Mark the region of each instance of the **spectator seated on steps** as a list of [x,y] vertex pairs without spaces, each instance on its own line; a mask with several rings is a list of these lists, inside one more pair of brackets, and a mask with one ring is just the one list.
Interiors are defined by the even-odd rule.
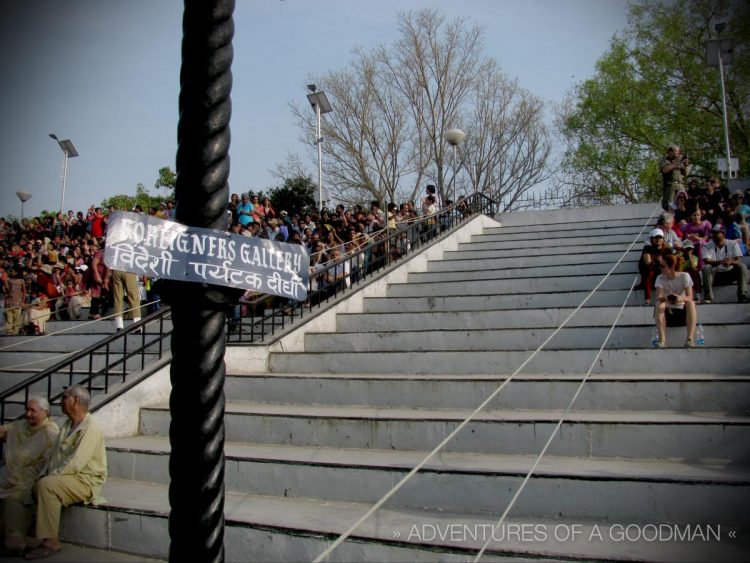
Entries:
[[711,232],[712,224],[703,218],[703,213],[700,208],[696,208],[690,216],[689,222],[681,229],[683,234],[683,240],[689,240],[693,243],[696,250],[696,254],[701,258],[701,252],[702,246],[711,240]]
[[739,303],[749,303],[747,284],[747,269],[742,260],[742,252],[737,241],[727,239],[723,225],[716,225],[712,230],[712,241],[704,245],[703,252],[704,266],[702,272],[702,278],[705,303],[710,303],[714,300],[713,291],[713,285],[727,285],[735,282],[738,284],[737,291],[737,298]]
[[45,397],[32,396],[27,400],[24,417],[0,427],[0,441],[4,442],[3,460],[4,464],[0,466],[0,497],[4,519],[4,555],[10,556],[22,554],[26,546],[25,539],[32,517],[33,502],[32,497],[32,488],[38,477],[46,465],[58,436],[59,430],[57,424],[49,417],[49,403]]
[[661,229],[664,234],[664,242],[666,246],[679,250],[681,246],[682,233],[679,228],[675,226],[674,217],[671,213],[665,212],[660,215],[657,221],[656,228]]
[[638,265],[640,277],[640,284],[638,288],[643,290],[645,295],[645,304],[650,306],[655,281],[660,272],[661,262],[662,258],[672,251],[664,244],[664,232],[658,228],[652,230],[649,235],[649,244],[644,246]]
[[77,385],[66,389],[63,394],[61,408],[67,419],[61,429],[46,469],[33,488],[36,501],[36,538],[42,541],[39,546],[26,551],[24,559],[40,559],[48,557],[60,551],[59,527],[62,508],[82,502],[88,504],[101,502],[100,492],[107,476],[107,463],[104,437],[100,428],[89,413],[90,394],[84,387]]
[[658,337],[657,348],[666,348],[666,327],[686,326],[687,336],[685,343],[685,348],[693,348],[697,317],[695,304],[693,300],[692,281],[688,273],[679,271],[682,258],[678,255],[666,255],[661,262],[661,272],[655,282],[655,303],[654,314]]
[[700,260],[696,254],[692,241],[687,240],[682,243],[681,254],[683,259],[679,271],[688,273],[693,283],[693,294],[695,303],[699,303],[699,296],[701,292],[702,285]]

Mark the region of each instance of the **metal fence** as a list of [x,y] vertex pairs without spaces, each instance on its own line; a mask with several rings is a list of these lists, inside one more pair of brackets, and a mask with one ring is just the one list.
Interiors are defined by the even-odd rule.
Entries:
[[171,323],[168,324],[170,309],[165,305],[158,310],[123,330],[108,336],[98,342],[67,357],[63,360],[0,393],[0,425],[22,415],[29,397],[36,394],[47,397],[52,405],[58,405],[65,387],[78,384],[87,388],[92,395],[109,392],[113,384],[124,383],[130,374],[145,369],[150,364],[162,358],[169,349],[165,341],[172,333]]

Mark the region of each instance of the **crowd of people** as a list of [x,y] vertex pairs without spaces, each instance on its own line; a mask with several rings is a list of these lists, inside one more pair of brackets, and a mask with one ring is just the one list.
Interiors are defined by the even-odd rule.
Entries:
[[[103,261],[108,218],[116,209],[91,206],[87,213],[70,211],[48,216],[12,221],[0,218],[0,305],[4,305],[5,334],[44,334],[49,319],[80,319],[88,307],[88,319],[98,320],[114,307],[115,329],[123,329],[123,313],[128,309],[134,321],[159,307],[158,279],[144,277],[136,278],[109,269]],[[376,200],[367,206],[357,205],[347,210],[344,205],[298,213],[275,209],[269,198],[261,199],[252,193],[232,194],[227,210],[228,227],[236,234],[306,246],[311,258],[311,272],[315,273],[337,260],[342,262],[338,272],[335,267],[317,276],[313,289],[322,292],[339,283],[352,283],[352,263],[341,259],[352,255],[372,241],[409,226],[422,216],[434,215],[438,209],[434,185],[429,187],[419,203],[388,204],[384,211]],[[170,201],[144,211],[139,205],[130,210],[167,219],[173,218],[174,204]],[[407,250],[412,240],[405,235],[389,250],[395,257]],[[384,258],[381,249],[376,249],[360,267],[368,269]],[[462,199],[456,209],[465,210],[467,205]]]
[[85,217],[83,212],[58,213],[51,216],[24,219],[20,222],[0,218],[0,274],[3,297],[5,333],[11,335],[23,333],[44,335],[48,319],[80,319],[83,308],[89,308],[89,318],[98,319],[105,314],[110,305],[109,276],[103,258],[106,227],[109,214],[92,206]]
[[655,347],[662,348],[666,346],[666,326],[687,326],[686,347],[694,347],[697,318],[696,304],[714,302],[714,285],[737,284],[737,302],[750,303],[747,285],[747,268],[742,260],[750,244],[750,230],[747,221],[750,216],[749,193],[739,190],[729,193],[718,178],[710,177],[701,182],[696,178],[686,179],[690,169],[689,160],[681,154],[680,147],[672,145],[660,165],[663,181],[662,212],[639,259],[640,289],[644,291],[646,305],[654,305],[657,336]]

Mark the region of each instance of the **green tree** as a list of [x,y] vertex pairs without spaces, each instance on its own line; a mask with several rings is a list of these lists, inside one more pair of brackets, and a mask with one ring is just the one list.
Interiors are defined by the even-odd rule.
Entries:
[[694,173],[701,175],[716,174],[716,157],[724,154],[721,94],[718,69],[706,66],[704,42],[717,37],[713,24],[717,15],[725,12],[729,17],[729,25],[723,36],[734,38],[734,64],[725,70],[732,153],[740,159],[743,174],[750,171],[750,147],[747,114],[750,86],[747,58],[748,23],[750,12],[748,4],[726,0],[642,0],[631,5],[629,25],[623,35],[613,37],[609,49],[598,62],[594,77],[578,85],[558,111],[558,127],[566,142],[559,182],[584,202],[614,203],[658,199],[661,184],[658,163],[669,144],[678,143],[694,164]]
[[143,184],[139,183],[136,187],[136,192],[135,196],[120,194],[113,196],[102,201],[101,206],[103,209],[107,209],[111,206],[118,210],[132,210],[136,205],[140,205],[144,212],[148,212],[150,207],[159,207],[160,204],[166,201],[166,198],[159,196],[152,196]]
[[316,189],[316,185],[309,177],[303,176],[299,176],[294,178],[286,179],[283,185],[270,190],[269,196],[273,205],[277,212],[284,210],[290,214],[300,213],[307,209],[314,207],[315,203],[314,195]]
[[176,184],[176,174],[171,168],[167,166],[159,169],[158,173],[159,175],[155,183],[155,189],[164,188],[170,191],[168,194],[170,197],[173,195]]

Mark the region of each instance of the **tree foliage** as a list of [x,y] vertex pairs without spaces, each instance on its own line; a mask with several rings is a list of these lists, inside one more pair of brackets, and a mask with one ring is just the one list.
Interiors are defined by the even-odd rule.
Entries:
[[277,212],[284,210],[290,214],[300,213],[307,209],[314,207],[315,203],[314,195],[316,187],[310,178],[305,176],[298,176],[298,177],[286,179],[282,186],[270,189],[269,196],[274,207]]
[[145,213],[151,207],[157,207],[162,203],[166,202],[167,198],[160,196],[152,196],[147,189],[142,183],[138,183],[136,187],[136,193],[134,196],[123,194],[114,195],[102,201],[101,206],[105,210],[112,206],[117,210],[131,210],[138,204]]
[[661,185],[658,163],[668,144],[679,144],[690,158],[697,174],[716,174],[716,157],[725,155],[719,69],[706,66],[705,41],[717,38],[713,25],[716,16],[723,12],[729,14],[729,25],[723,36],[734,39],[734,64],[725,69],[732,154],[740,159],[742,174],[750,171],[748,116],[750,79],[747,56],[749,11],[747,3],[724,0],[641,0],[631,5],[628,29],[621,35],[613,37],[609,49],[598,62],[595,77],[578,85],[558,111],[558,127],[567,142],[559,181],[585,201],[611,203],[619,201],[633,202],[656,199]]
[[171,168],[167,166],[159,169],[158,173],[158,177],[155,183],[155,189],[164,188],[170,191],[168,195],[173,195],[176,184],[176,174]]
[[[323,118],[324,184],[341,202],[354,203],[375,199],[381,201],[414,200],[427,183],[434,183],[443,199],[450,198],[455,171],[460,175],[455,181],[461,192],[479,189],[495,198],[512,192],[519,195],[543,179],[551,142],[543,121],[543,104],[512,80],[505,77],[494,60],[482,58],[483,30],[461,18],[447,23],[436,9],[425,10],[398,14],[399,38],[392,46],[380,46],[371,51],[355,50],[353,60],[346,68],[313,78],[314,82],[325,91],[334,110]],[[315,140],[315,115],[309,108],[292,105],[292,109],[308,142]],[[453,163],[451,148],[445,140],[445,131],[456,126],[463,129],[468,136],[458,149],[457,162]]]

